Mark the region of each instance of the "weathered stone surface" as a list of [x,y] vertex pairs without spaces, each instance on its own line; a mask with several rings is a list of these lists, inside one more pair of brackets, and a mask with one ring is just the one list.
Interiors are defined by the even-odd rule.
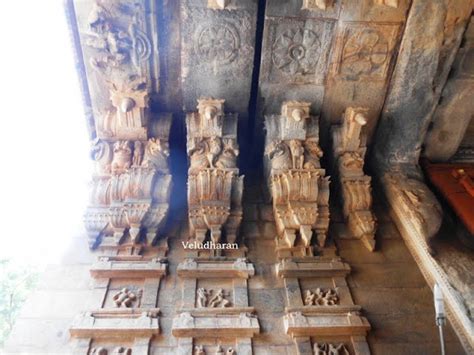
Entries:
[[463,141],[474,111],[474,104],[471,95],[474,88],[474,70],[472,67],[472,54],[474,50],[474,22],[472,16],[470,22],[463,37],[463,41],[456,56],[453,66],[450,70],[450,75],[441,95],[440,101],[433,116],[433,122],[425,139],[424,156],[433,161],[447,161],[454,155]]

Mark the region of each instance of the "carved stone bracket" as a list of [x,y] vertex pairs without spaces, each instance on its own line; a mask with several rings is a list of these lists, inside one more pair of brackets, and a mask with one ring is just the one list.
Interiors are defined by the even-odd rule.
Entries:
[[348,107],[344,113],[341,125],[333,127],[332,131],[333,139],[333,147],[335,163],[338,173],[338,177],[340,188],[339,194],[342,200],[343,208],[343,212],[350,230],[354,237],[363,241],[364,245],[373,252],[375,245],[376,218],[371,211],[372,207],[372,197],[371,178],[364,174],[363,169],[366,150],[366,135],[363,129],[367,123],[366,114],[368,109]]
[[228,243],[234,243],[237,238],[238,231],[242,217],[242,206],[243,176],[239,176],[239,170],[237,166],[237,159],[239,152],[237,141],[237,114],[224,114],[224,100],[210,99],[199,99],[198,112],[188,114],[186,119],[187,129],[187,149],[190,162],[188,180],[188,204],[191,233],[199,243],[204,241],[209,230],[212,242],[218,243],[222,241],[222,232],[224,232]]
[[131,243],[139,243],[142,230],[147,244],[154,243],[158,230],[164,221],[168,211],[172,178],[169,172],[168,164],[169,148],[168,139],[172,118],[170,114],[161,114],[148,126],[151,138],[143,140],[134,140],[121,139],[114,141],[96,139],[92,144],[91,155],[95,162],[96,170],[90,185],[90,204],[84,216],[85,224],[91,248],[97,246],[105,236],[113,236],[116,245],[121,244],[128,235]]
[[[281,115],[266,116],[265,121],[266,134],[265,151],[265,169],[268,187],[273,200],[273,207],[278,234],[282,243],[289,247],[294,247],[300,245],[311,255],[311,246],[313,231],[317,236],[318,246],[323,247],[326,239],[329,222],[329,177],[325,177],[325,170],[320,168],[320,159],[323,154],[319,146],[319,135],[318,118],[310,115],[309,111],[310,103],[294,101],[283,102]],[[300,242],[296,241],[299,236]]]

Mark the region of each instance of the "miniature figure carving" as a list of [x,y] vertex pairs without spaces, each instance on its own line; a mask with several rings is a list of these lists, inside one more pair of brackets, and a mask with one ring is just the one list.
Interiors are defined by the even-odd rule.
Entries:
[[350,355],[349,351],[343,343],[335,345],[336,344],[326,343],[315,343],[313,347],[313,351],[314,355]]
[[143,143],[140,141],[135,141],[134,144],[134,149],[133,153],[132,166],[140,166],[142,162],[144,151]]
[[203,308],[207,307],[212,308],[222,308],[231,306],[231,302],[224,297],[228,296],[225,294],[223,289],[211,290],[207,290],[203,288],[199,288],[197,291],[197,308]]
[[116,307],[121,308],[129,308],[133,307],[135,303],[139,303],[137,305],[138,307],[141,298],[142,290],[138,290],[137,294],[131,292],[128,288],[124,288],[121,290],[113,296],[113,300]]
[[366,138],[362,128],[367,124],[366,113],[366,109],[348,107],[344,113],[342,125],[333,128],[334,155],[336,159],[335,164],[338,169],[340,192],[343,204],[343,212],[350,231],[357,238],[361,240],[369,250],[373,251],[375,247],[375,241],[376,219],[372,212],[371,178],[364,173],[363,169],[366,150],[365,142]]
[[118,141],[114,144],[113,153],[114,153],[111,168],[112,174],[117,175],[124,173],[125,171],[129,169],[131,165],[132,153],[131,145],[129,141]]
[[318,287],[315,291],[306,290],[304,300],[304,304],[308,306],[330,306],[335,305],[339,303],[339,297],[334,289],[330,289],[324,290]]
[[267,132],[265,148],[265,154],[268,159],[266,173],[269,189],[272,195],[275,220],[281,245],[287,247],[295,247],[298,232],[305,253],[312,255],[312,249],[311,242],[314,231],[317,236],[318,244],[322,247],[325,241],[329,224],[329,179],[325,177],[325,170],[321,169],[320,162],[322,151],[319,145],[319,134],[318,119],[310,115],[310,103],[293,101],[288,101],[283,103],[280,117],[275,115],[266,117],[265,125]]
[[206,355],[206,352],[203,346],[201,345],[199,345],[194,347],[194,355]]
[[[238,177],[237,159],[239,152],[237,141],[237,115],[224,113],[224,100],[208,99],[199,99],[198,104],[198,112],[188,114],[186,119],[187,131],[187,150],[190,162],[188,173],[188,199],[191,233],[198,241],[203,242],[209,229],[211,240],[217,243],[221,240],[221,232],[225,231],[228,242],[234,242],[242,217],[242,209],[241,202],[243,186],[243,177]],[[215,250],[214,254],[219,254],[221,250]]]

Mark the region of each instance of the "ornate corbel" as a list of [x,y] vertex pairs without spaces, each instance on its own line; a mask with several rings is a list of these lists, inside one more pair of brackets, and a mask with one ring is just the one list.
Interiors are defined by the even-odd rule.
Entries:
[[310,254],[313,233],[317,234],[317,242],[320,247],[324,246],[329,224],[329,178],[325,176],[325,170],[321,169],[320,162],[323,153],[319,146],[319,135],[318,118],[310,115],[310,102],[287,101],[282,104],[281,115],[267,116],[265,122],[266,131],[265,156],[267,183],[273,202],[273,207],[277,229],[281,244],[291,248],[300,245]]
[[241,203],[243,188],[243,176],[239,176],[239,170],[237,166],[237,159],[239,152],[237,140],[237,114],[224,114],[224,100],[208,98],[198,100],[197,112],[189,113],[186,118],[187,130],[187,150],[189,158],[188,191],[188,199],[189,217],[191,233],[199,243],[204,241],[209,230],[211,239],[215,243],[221,242],[222,230],[226,235],[227,242],[231,243],[235,242],[242,217],[242,207]]
[[372,212],[371,177],[365,175],[363,170],[366,147],[365,141],[366,137],[363,129],[367,122],[366,115],[368,110],[361,108],[356,108],[348,107],[343,116],[341,125],[333,127],[332,133],[333,137],[333,147],[335,163],[334,165],[338,172],[339,184],[340,189],[339,193],[342,200],[344,216],[350,231],[357,239],[361,239],[365,245],[369,250],[373,251],[375,247],[375,241],[376,219]]

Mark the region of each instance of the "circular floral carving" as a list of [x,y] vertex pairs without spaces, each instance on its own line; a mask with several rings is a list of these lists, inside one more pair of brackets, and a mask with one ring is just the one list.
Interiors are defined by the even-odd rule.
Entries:
[[220,24],[213,24],[202,29],[197,36],[196,49],[199,56],[203,59],[210,62],[218,64],[224,64],[232,62],[237,56],[240,45],[240,38],[238,32],[234,26],[229,23],[224,23]]
[[273,48],[272,60],[276,67],[282,71],[293,75],[298,74],[304,75],[315,73],[315,69],[319,59],[320,49],[320,41],[317,35],[314,31],[306,29],[289,29],[281,34],[274,43]]
[[342,55],[342,74],[358,77],[361,75],[370,75],[378,70],[382,67],[389,57],[389,47],[387,42],[383,35],[378,31],[374,29],[366,29],[349,37],[344,47]]

